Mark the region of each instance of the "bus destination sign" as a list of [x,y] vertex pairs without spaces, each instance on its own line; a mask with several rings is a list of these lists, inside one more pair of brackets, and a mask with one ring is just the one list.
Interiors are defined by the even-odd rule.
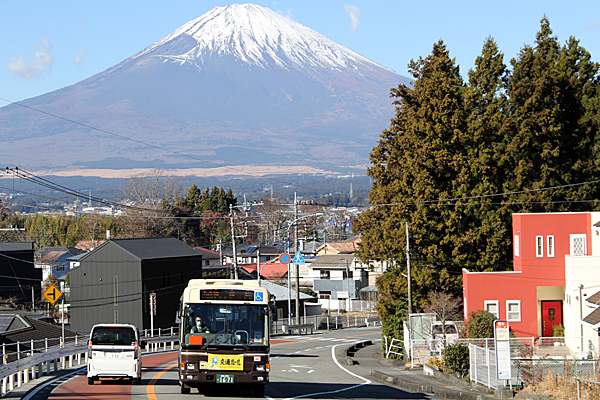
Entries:
[[236,301],[254,301],[254,291],[250,290],[228,289],[202,289],[200,292],[200,300],[222,300],[229,301],[231,300]]

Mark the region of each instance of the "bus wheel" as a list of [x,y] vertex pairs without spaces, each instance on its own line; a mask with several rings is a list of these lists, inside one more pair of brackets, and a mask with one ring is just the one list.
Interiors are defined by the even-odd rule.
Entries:
[[256,385],[254,389],[254,396],[257,397],[264,397],[265,391],[265,385]]
[[183,383],[181,383],[181,394],[190,394],[191,390],[191,388],[187,385]]

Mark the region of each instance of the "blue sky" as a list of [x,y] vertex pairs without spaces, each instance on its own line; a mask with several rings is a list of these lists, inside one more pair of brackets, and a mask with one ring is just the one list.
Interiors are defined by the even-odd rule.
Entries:
[[[430,54],[434,42],[443,39],[459,65],[464,78],[480,53],[484,40],[490,35],[496,40],[507,64],[525,44],[533,44],[540,20],[546,14],[561,44],[574,35],[591,54],[594,61],[600,61],[600,7],[597,1],[512,1],[434,1],[412,2],[396,0],[343,1],[327,0],[273,0],[253,2],[281,13],[380,64],[406,76],[408,61]],[[207,0],[194,1],[108,0],[101,2],[61,0],[54,2],[33,0],[28,2],[2,1],[0,9],[0,98],[17,101],[43,94],[75,83],[112,66],[164,37],[185,23],[200,16],[215,6],[231,3]],[[0,107],[9,104],[0,99]]]

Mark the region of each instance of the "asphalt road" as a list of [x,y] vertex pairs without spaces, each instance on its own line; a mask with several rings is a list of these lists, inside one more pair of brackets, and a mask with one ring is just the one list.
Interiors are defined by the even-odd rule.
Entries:
[[[284,336],[273,338],[271,348],[271,365],[270,382],[266,387],[265,399],[292,399],[303,398],[326,399],[426,399],[428,396],[406,392],[370,379],[368,370],[358,365],[349,365],[341,363],[335,356],[335,352],[347,347],[358,341],[369,340],[379,347],[381,339],[380,327],[338,330],[310,335]],[[176,365],[177,352],[143,356],[143,374],[141,383],[132,387],[127,381],[112,381],[104,380],[91,386],[87,384],[84,368],[74,375],[63,379],[39,391],[31,400],[71,400],[75,399],[108,400],[176,400],[202,397],[220,399],[245,399],[253,397],[253,392],[223,386],[200,394],[194,388],[189,396],[180,394]]]

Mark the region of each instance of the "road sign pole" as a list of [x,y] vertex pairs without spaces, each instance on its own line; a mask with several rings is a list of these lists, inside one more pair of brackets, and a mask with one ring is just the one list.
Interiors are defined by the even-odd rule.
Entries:
[[62,334],[61,339],[62,347],[64,347],[65,339],[65,332],[64,321],[65,303],[64,296],[62,296],[62,303],[61,322]]

